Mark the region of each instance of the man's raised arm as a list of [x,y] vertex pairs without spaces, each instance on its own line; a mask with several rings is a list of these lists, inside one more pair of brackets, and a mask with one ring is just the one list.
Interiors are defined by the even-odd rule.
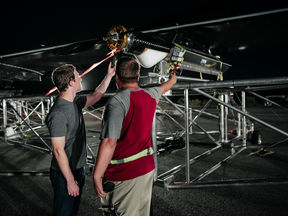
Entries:
[[112,78],[115,74],[115,69],[116,67],[111,68],[111,61],[108,67],[107,74],[100,85],[98,87],[91,95],[87,96],[87,101],[85,107],[87,107],[94,104],[100,100],[106,91],[109,85]]
[[162,95],[168,91],[177,81],[177,79],[176,75],[172,74],[174,75],[171,74],[168,81],[167,81],[160,86],[159,86],[162,92],[161,96]]

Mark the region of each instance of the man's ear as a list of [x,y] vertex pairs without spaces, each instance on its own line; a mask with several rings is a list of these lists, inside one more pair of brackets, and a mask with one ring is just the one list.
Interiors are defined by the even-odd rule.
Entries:
[[116,73],[115,75],[115,81],[118,82],[119,78],[119,77]]
[[70,80],[70,82],[68,84],[69,87],[74,87],[75,86],[75,82],[72,80]]

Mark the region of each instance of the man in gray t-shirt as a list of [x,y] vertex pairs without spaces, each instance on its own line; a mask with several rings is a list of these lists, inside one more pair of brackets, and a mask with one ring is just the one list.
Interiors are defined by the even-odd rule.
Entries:
[[105,92],[111,80],[115,73],[115,68],[111,68],[111,62],[110,64],[106,76],[100,85],[91,95],[82,97],[76,96],[76,93],[82,90],[81,83],[81,78],[73,65],[64,65],[55,69],[52,74],[52,80],[60,93],[49,113],[46,119],[46,123],[49,130],[54,154],[51,162],[50,175],[51,182],[54,189],[53,211],[53,215],[76,215],[79,207],[82,189],[84,185],[85,177],[86,151],[86,140],[84,122],[82,112],[82,108],[92,105],[99,101]]
[[[78,169],[86,165],[86,150],[85,139],[78,141],[81,146],[81,149],[79,149],[79,159],[73,162],[71,156],[72,154],[73,144],[76,140],[77,132],[79,127],[83,127],[85,125],[78,119],[82,119],[82,115],[81,111],[84,107],[87,101],[85,97],[76,96],[73,102],[68,101],[62,98],[58,97],[55,102],[46,120],[50,133],[51,137],[65,137],[65,144],[64,149],[66,154],[72,170]],[[53,156],[51,163],[51,168],[55,169],[60,171],[60,169],[55,156]],[[71,167],[71,163],[75,163],[75,167]],[[80,133],[79,136],[85,136],[85,134]]]

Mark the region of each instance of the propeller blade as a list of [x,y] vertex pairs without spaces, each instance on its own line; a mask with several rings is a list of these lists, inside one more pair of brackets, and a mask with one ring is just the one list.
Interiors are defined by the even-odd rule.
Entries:
[[97,38],[95,39],[87,40],[74,43],[67,45],[69,46],[62,47],[53,51],[54,55],[68,55],[77,53],[85,51],[93,47],[97,44],[103,40],[98,38]]

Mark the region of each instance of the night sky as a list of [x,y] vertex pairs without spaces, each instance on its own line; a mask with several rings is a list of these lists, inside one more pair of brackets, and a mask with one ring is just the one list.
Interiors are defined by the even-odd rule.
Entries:
[[[1,3],[1,30],[0,55],[2,55],[64,44],[95,38],[101,38],[107,35],[107,31],[114,25],[119,24],[129,28],[137,28],[158,19],[191,7],[196,4],[203,5],[203,11],[210,5],[208,0],[195,3],[195,1],[179,1],[171,3],[163,3],[163,1],[142,1],[144,2],[126,0],[125,1],[96,1],[85,3],[82,1],[72,1],[65,3],[58,1],[54,3],[40,1],[36,4],[32,4],[22,1],[12,1]],[[278,49],[246,53],[237,53],[221,56],[224,60],[233,66],[224,75],[224,79],[252,78],[278,76],[284,76],[287,74],[286,59],[285,49],[277,48]],[[252,11],[254,8],[261,7],[262,1],[231,1],[230,5],[230,9],[236,13],[242,10]],[[50,82],[50,78],[46,75],[43,80],[50,83],[42,84],[36,84],[34,88],[49,88],[53,86]],[[91,88],[91,84],[87,85],[86,89]],[[87,80],[91,78],[87,76]]]

